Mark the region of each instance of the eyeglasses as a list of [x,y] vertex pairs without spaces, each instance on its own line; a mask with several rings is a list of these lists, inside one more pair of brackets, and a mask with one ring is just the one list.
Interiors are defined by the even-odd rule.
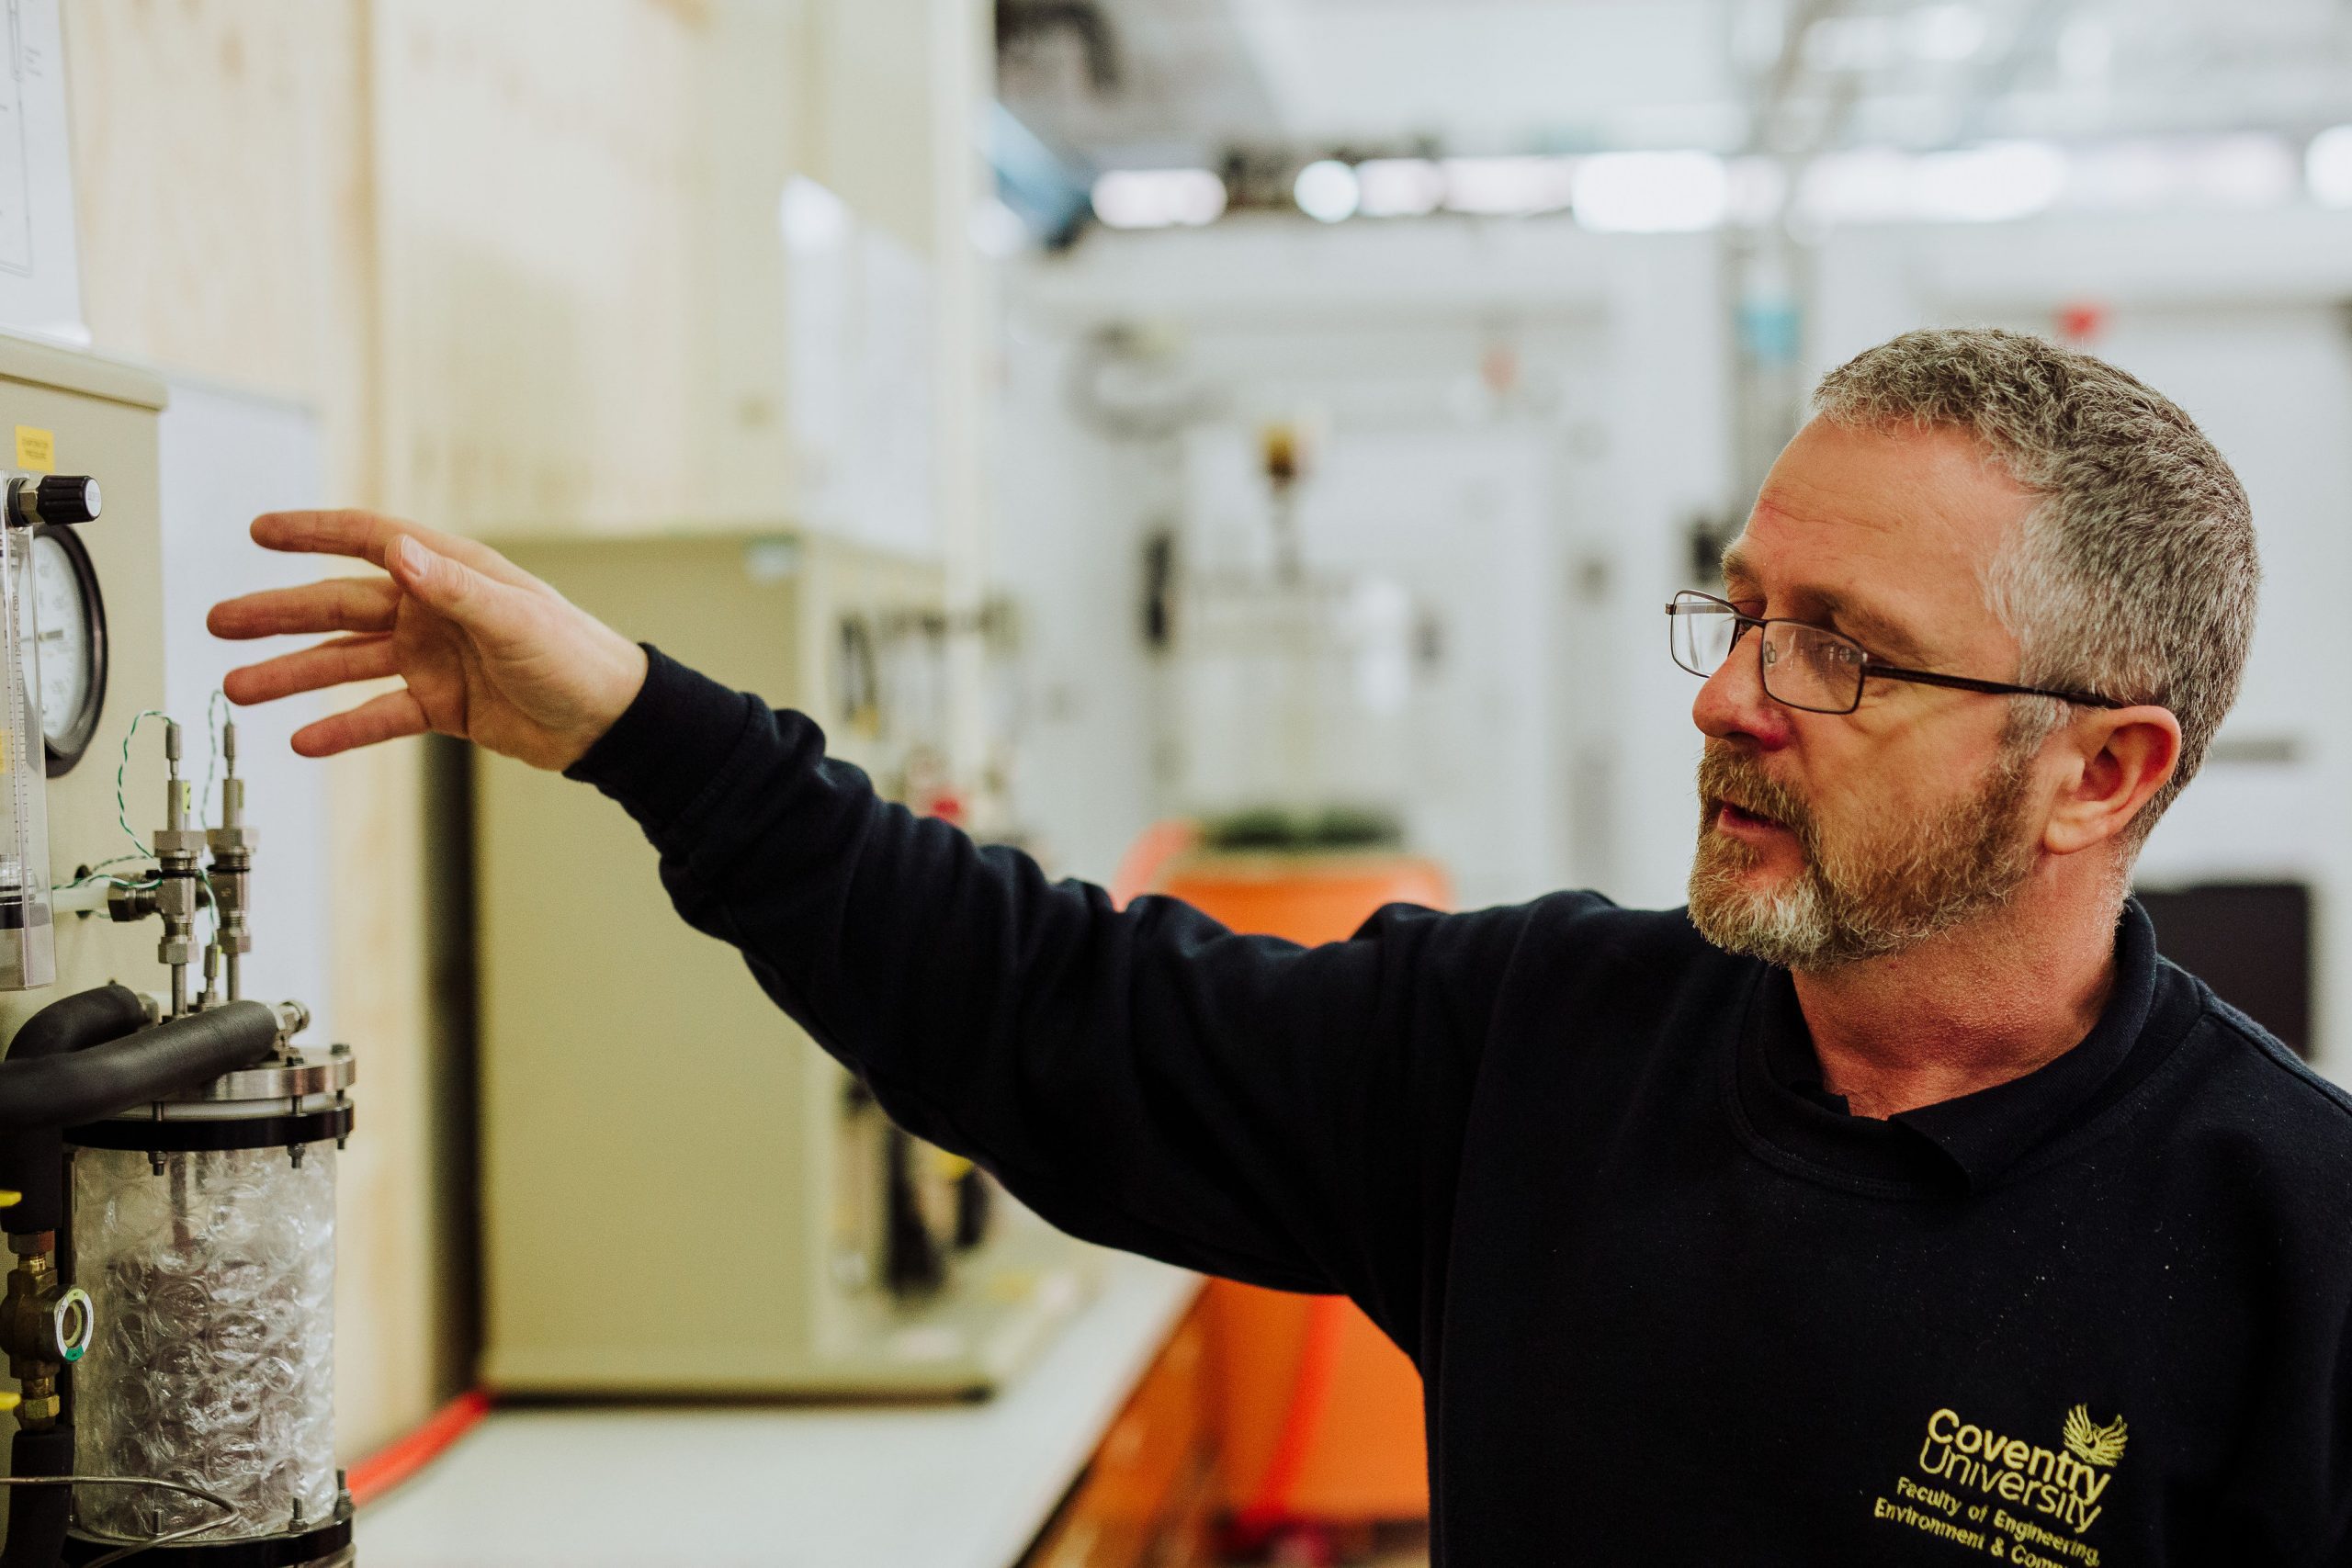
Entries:
[[1746,631],[1756,629],[1762,683],[1767,695],[1789,707],[1838,716],[1857,710],[1868,679],[1890,679],[1981,693],[2042,696],[2084,705],[2118,709],[2127,705],[2092,693],[2028,686],[1894,667],[1883,662],[1844,635],[1792,619],[1750,617],[1726,600],[1694,591],[1682,591],[1668,604],[1672,656],[1682,669],[1709,679],[1724,666]]

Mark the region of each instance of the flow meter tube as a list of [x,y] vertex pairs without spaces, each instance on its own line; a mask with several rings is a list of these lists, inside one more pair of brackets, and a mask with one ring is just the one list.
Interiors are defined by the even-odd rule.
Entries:
[[0,648],[7,655],[0,660],[0,989],[26,989],[52,984],[56,980],[46,816],[45,760],[39,707],[38,629],[33,593],[31,531],[11,516],[0,529]]

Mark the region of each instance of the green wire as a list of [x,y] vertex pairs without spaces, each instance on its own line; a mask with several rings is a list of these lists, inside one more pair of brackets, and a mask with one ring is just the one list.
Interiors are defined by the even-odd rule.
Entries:
[[[71,881],[52,885],[51,891],[63,891],[100,880],[117,887],[145,888],[161,886],[160,873],[140,880],[107,874],[107,868],[153,858],[149,850],[128,822],[127,773],[132,742],[141,721],[151,717],[171,723],[169,715],[161,710],[146,709],[135,714],[122,743],[116,781],[118,824],[136,852],[101,861]],[[216,688],[208,703],[209,755],[207,778],[196,816],[199,828],[208,818],[213,786],[222,760],[221,713],[226,704],[225,692]],[[206,948],[219,947],[222,917],[208,867],[199,864],[196,873],[202,885],[210,930]]]
[[147,709],[135,714],[122,742],[116,780],[116,789],[119,827],[133,847],[135,853],[116,856],[93,865],[85,874],[52,886],[52,891],[61,891],[102,880],[119,886],[150,886],[158,885],[160,877],[141,882],[102,874],[108,867],[151,859],[149,850],[128,823],[127,773],[131,746],[141,721],[151,717],[168,722],[168,715],[160,710]]
[[147,856],[150,851],[128,822],[127,792],[127,771],[132,742],[141,721],[151,717],[170,723],[169,715],[160,710],[147,709],[135,714],[122,743],[117,775],[118,822],[122,831],[141,858]]
[[[131,748],[141,723],[150,717],[170,723],[170,716],[162,710],[146,709],[135,714],[122,741],[116,779],[118,825],[135,852],[110,858],[91,866],[85,874],[67,882],[52,884],[52,891],[61,891],[98,881],[127,887],[149,887],[160,885],[160,874],[138,880],[103,874],[110,867],[152,858],[150,850],[128,822],[127,773]],[[207,708],[211,748],[204,795],[197,812],[199,826],[204,819],[222,754],[220,740],[220,711],[226,694],[216,689]],[[218,945],[220,914],[208,868],[198,866],[198,874],[204,886],[212,930],[211,945]]]
[[[199,827],[210,819],[212,790],[223,760],[222,732],[223,716],[228,702],[223,689],[214,688],[207,703],[209,739],[208,773],[197,816]],[[220,934],[220,915],[208,867],[200,866],[198,872],[204,887],[211,931],[210,946],[218,947]]]
[[215,688],[208,701],[208,721],[209,747],[206,782],[197,815],[200,822],[209,820],[211,808],[211,797],[216,777],[223,758],[221,739],[224,709],[228,706],[224,689]]

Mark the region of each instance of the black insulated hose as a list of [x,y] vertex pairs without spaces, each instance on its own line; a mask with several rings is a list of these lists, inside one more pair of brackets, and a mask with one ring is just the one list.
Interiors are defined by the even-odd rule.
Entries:
[[[46,1006],[21,1025],[7,1047],[6,1063],[25,1063],[61,1056],[130,1035],[146,1024],[146,1006],[138,993],[118,984],[69,995]],[[0,1210],[0,1227],[17,1233],[62,1232],[66,1224],[62,1141],[58,1123],[0,1133],[0,1188],[19,1193],[18,1201]]]
[[40,1010],[19,1028],[6,1048],[6,1061],[15,1062],[67,1054],[123,1037],[143,1027],[147,1021],[146,1004],[137,992],[117,983],[67,996]]
[[105,1118],[267,1060],[277,1047],[280,1025],[277,1010],[256,1000],[239,1000],[163,1022],[125,1038],[60,1055],[20,1060],[13,1054],[0,1065],[0,1133],[39,1127],[62,1127]]
[[[64,1484],[8,1487],[6,1541],[0,1552],[0,1568],[58,1568],[65,1546],[70,1520],[72,1488]],[[47,1430],[20,1430],[15,1434],[10,1450],[10,1474],[22,1478],[72,1475],[76,1448],[73,1427],[62,1424]]]

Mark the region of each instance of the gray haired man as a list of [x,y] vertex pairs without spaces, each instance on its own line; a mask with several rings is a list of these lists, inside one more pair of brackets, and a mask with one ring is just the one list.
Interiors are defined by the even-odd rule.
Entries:
[[1427,1383],[1438,1558],[1454,1563],[2330,1563],[2352,1561],[2352,1102],[2157,953],[2128,877],[2151,823],[2194,772],[2239,684],[2258,575],[2245,499],[2226,464],[2178,408],[2110,366],[2013,333],[1909,333],[1832,373],[1728,556],[1723,594],[1679,594],[1668,610],[1672,655],[1700,677],[1702,829],[1687,911],[1626,912],[1589,893],[1453,917],[1396,907],[1325,948],[1236,936],[1171,900],[1110,901],[877,800],[809,724],[629,643],[482,547],[368,513],[277,513],[254,528],[273,547],[363,557],[391,576],[254,594],[215,608],[218,634],[354,633],[236,672],[237,702],[396,674],[407,686],[297,734],[311,755],[436,728],[594,784],[638,818],[684,919],[741,949],[759,981],[917,1133],[978,1159],[1053,1221],[1103,1242],[1278,1287],[1349,1293],[1418,1361]]

